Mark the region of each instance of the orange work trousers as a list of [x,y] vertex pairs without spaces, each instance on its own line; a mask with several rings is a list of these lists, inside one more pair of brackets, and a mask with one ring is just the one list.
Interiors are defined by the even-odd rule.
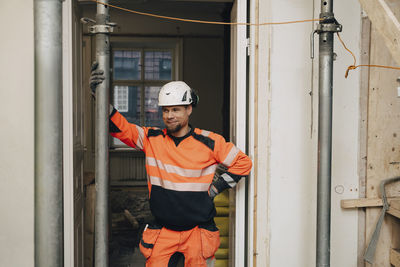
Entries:
[[197,226],[191,230],[183,231],[175,231],[164,228],[162,228],[147,226],[144,231],[139,246],[142,253],[146,259],[146,267],[167,267],[171,257],[174,253],[179,252],[183,254],[185,258],[185,267],[199,266],[203,267],[207,267],[206,260],[213,257],[220,244],[219,232],[216,228],[215,231],[208,230]]

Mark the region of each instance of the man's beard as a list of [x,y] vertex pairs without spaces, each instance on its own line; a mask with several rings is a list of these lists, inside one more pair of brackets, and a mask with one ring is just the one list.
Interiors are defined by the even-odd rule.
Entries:
[[167,132],[167,133],[171,134],[175,133],[179,131],[183,128],[183,125],[179,123],[180,124],[178,124],[175,126],[174,127],[170,127],[166,126]]

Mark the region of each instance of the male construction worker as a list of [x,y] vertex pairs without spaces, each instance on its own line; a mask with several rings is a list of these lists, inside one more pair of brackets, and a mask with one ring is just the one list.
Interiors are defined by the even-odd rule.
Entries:
[[[219,233],[213,219],[216,214],[213,198],[224,190],[235,186],[239,180],[249,174],[252,164],[251,159],[230,142],[226,142],[223,137],[215,133],[192,127],[189,123],[189,118],[198,101],[198,97],[190,87],[182,81],[175,81],[164,84],[159,93],[158,105],[162,107],[162,116],[165,126],[165,130],[153,127],[142,127],[128,122],[114,107],[110,115],[110,131],[112,136],[117,138],[129,146],[143,151],[146,156],[146,165],[150,202],[150,208],[155,220],[154,224],[146,226],[139,245],[142,253],[146,258],[146,267],[165,267],[170,266],[173,256],[177,252],[184,254],[185,266],[207,266],[206,261],[213,258],[220,244]],[[92,89],[104,79],[103,73],[94,63],[90,83]],[[217,178],[213,179],[218,164],[222,164],[228,170]]]

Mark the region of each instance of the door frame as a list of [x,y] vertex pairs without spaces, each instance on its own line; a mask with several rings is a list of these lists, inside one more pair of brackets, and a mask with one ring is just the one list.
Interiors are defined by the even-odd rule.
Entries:
[[[63,143],[64,207],[64,266],[69,267],[74,267],[74,199],[73,168],[73,74],[73,40],[72,17],[74,11],[72,0],[64,0],[63,5],[63,87]],[[230,138],[236,145],[240,149],[245,152],[247,151],[247,79],[247,25],[231,26],[231,60],[230,101]],[[246,180],[242,179],[237,185],[235,189],[235,204],[236,208],[235,212],[234,229],[234,253],[233,266],[246,266],[246,250],[247,244],[252,245],[252,234],[246,235],[246,211],[247,207]],[[247,0],[236,0],[232,9],[231,16],[231,21],[247,22]],[[251,229],[251,222],[248,227]]]
[[[230,138],[236,145],[242,151],[246,152],[247,130],[247,26],[243,25],[231,26],[231,70],[230,93]],[[246,244],[248,240],[246,240],[246,208],[247,204],[246,197],[246,180],[241,178],[235,189],[235,219],[233,227],[234,232],[234,253],[233,266],[246,266]],[[247,0],[236,0],[232,8],[231,17],[231,22],[247,22]]]
[[[82,42],[80,29],[79,14],[77,10],[77,3],[72,0],[64,0],[62,8],[62,29],[63,33],[62,38],[63,47],[62,51],[63,87],[63,191],[64,243],[64,266],[69,267],[76,267],[83,266],[83,201],[84,197],[83,186],[83,165],[80,166],[80,172],[76,173],[76,161],[82,162],[84,152],[82,130],[83,132],[83,119],[79,121],[80,127],[76,126],[77,122],[74,119],[74,112],[76,105],[76,100],[74,100],[74,91],[80,92],[82,95],[76,97],[84,101],[83,97],[82,66],[81,56],[82,54]],[[74,143],[76,137],[82,144],[78,147]],[[74,126],[81,131],[75,132]],[[78,241],[79,246],[75,246]],[[82,135],[78,138],[77,135]]]
[[74,267],[74,207],[73,162],[73,84],[72,59],[73,55],[72,46],[73,35],[72,28],[72,14],[73,10],[71,0],[64,0],[62,8],[62,20],[63,42],[62,58],[63,84],[63,179],[64,227],[64,267]]

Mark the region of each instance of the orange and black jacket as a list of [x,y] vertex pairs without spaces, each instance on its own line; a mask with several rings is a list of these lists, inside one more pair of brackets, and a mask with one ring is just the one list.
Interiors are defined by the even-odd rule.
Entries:
[[[142,127],[129,123],[115,108],[110,115],[110,132],[112,136],[117,138],[129,146],[145,152],[146,158],[146,167],[150,198],[150,209],[157,222],[167,228],[178,231],[191,229],[198,225],[212,223],[216,213],[213,201],[209,196],[208,192],[211,182],[220,193],[225,189],[234,187],[241,178],[248,175],[252,166],[252,162],[246,155],[230,142],[226,142],[223,137],[215,133],[196,128],[191,130],[187,135],[177,138],[169,135],[165,129]],[[213,183],[213,177],[219,163],[223,165],[228,169]]]

